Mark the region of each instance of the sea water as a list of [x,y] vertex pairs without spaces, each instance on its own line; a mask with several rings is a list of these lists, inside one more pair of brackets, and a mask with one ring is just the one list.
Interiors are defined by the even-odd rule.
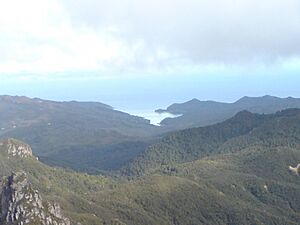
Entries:
[[152,110],[131,110],[126,112],[129,113],[129,114],[145,118],[146,119],[150,120],[150,124],[157,126],[160,126],[160,122],[166,118],[175,118],[180,116],[182,115],[177,115],[166,112],[162,113],[157,113]]

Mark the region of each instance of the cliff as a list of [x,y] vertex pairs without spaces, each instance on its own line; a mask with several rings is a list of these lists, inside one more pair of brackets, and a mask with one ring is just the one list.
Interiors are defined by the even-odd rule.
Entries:
[[25,172],[21,171],[21,172],[14,173],[10,176],[4,178],[2,182],[2,190],[0,198],[1,202],[0,207],[0,224],[7,225],[22,225],[26,224],[35,225],[70,225],[70,221],[62,215],[60,207],[57,203],[44,202],[41,197],[38,191],[33,189],[29,181]]

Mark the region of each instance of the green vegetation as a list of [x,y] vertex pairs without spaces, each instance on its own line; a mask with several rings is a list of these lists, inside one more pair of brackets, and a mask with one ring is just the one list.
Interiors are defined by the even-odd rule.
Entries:
[[161,166],[193,161],[204,157],[224,153],[240,151],[244,148],[251,146],[256,146],[261,148],[266,147],[272,147],[283,146],[292,147],[299,146],[300,132],[300,109],[290,109],[275,114],[267,115],[254,114],[246,111],[242,111],[232,118],[222,123],[201,128],[195,128],[179,131],[166,136],[159,142],[147,148],[145,152],[136,158],[127,166],[123,168],[122,172],[126,175],[142,175],[151,172]]
[[[244,110],[259,113],[272,113],[287,108],[300,107],[300,100],[292,98],[283,99],[269,96],[255,98],[245,97],[234,103],[222,103],[210,101],[203,102],[196,99],[182,104],[174,104],[166,109],[169,113],[184,114],[178,118],[166,119],[162,122],[163,126],[157,127],[149,124],[148,120],[115,110],[111,107],[102,103],[90,102],[59,102],[15,96],[0,96],[0,138],[17,138],[31,145],[34,155],[39,157],[42,162],[52,166],[58,166],[92,174],[107,174],[121,169],[143,152],[152,143],[163,136],[168,132],[184,128],[204,126],[221,122],[233,116],[238,112]],[[202,138],[207,140],[204,134],[200,139],[193,144],[187,145],[202,145]],[[174,134],[174,141],[179,143],[181,138]],[[186,137],[194,131],[184,131]],[[201,146],[201,155],[210,154],[204,151]],[[167,142],[173,142],[172,138],[163,140]],[[193,159],[198,158],[190,154],[187,156]]]
[[183,225],[217,225],[261,225],[298,225],[300,220],[300,181],[299,176],[289,170],[289,166],[296,166],[300,161],[300,109],[291,109],[268,115],[261,115],[243,111],[227,121],[207,127],[189,129],[168,134],[161,140],[147,148],[145,152],[136,158],[126,167],[122,171],[127,177],[94,176],[59,168],[53,168],[45,165],[33,157],[23,158],[9,156],[0,145],[0,176],[6,176],[15,171],[25,170],[34,188],[39,190],[43,199],[50,201],[54,200],[60,203],[65,215],[75,222],[90,225],[115,225],[119,224],[136,225]]
[[[82,171],[86,171],[90,173],[98,173],[102,170],[107,170],[118,169],[135,156],[142,151],[150,136],[158,134],[157,127],[150,125],[149,121],[142,118],[118,111],[114,110],[109,106],[100,103],[90,102],[57,102],[39,99],[32,99],[24,97],[0,96],[0,138],[12,137],[23,141],[29,144],[32,148],[35,155],[45,162],[53,165],[71,168]],[[82,154],[93,156],[82,163]],[[121,152],[120,146],[126,146],[127,151]],[[102,163],[105,158],[105,164]]]

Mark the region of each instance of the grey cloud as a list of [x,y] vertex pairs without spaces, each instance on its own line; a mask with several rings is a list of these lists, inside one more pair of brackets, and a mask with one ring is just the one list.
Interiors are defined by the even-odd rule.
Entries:
[[117,28],[114,34],[130,43],[139,40],[144,41],[149,50],[161,47],[184,58],[197,63],[217,62],[234,63],[232,62],[263,61],[268,62],[276,59],[300,55],[300,2],[296,0],[204,0],[160,0],[144,1],[132,0],[64,0],[65,7],[70,14],[74,26],[87,26],[99,30],[109,27]]

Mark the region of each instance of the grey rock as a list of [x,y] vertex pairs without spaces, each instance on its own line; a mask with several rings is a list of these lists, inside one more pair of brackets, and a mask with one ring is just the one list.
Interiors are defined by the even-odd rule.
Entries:
[[43,201],[38,191],[33,189],[27,177],[26,173],[22,171],[23,172],[14,173],[10,176],[3,179],[2,184],[2,191],[0,197],[0,224],[7,225],[20,225],[29,224],[52,225],[70,225],[70,220],[62,215],[61,209],[58,203],[43,202]]
[[27,144],[21,141],[12,138],[8,138],[10,139],[7,139],[0,141],[0,148],[1,152],[4,152],[9,155],[8,156],[25,158],[32,157],[33,157],[31,147]]

